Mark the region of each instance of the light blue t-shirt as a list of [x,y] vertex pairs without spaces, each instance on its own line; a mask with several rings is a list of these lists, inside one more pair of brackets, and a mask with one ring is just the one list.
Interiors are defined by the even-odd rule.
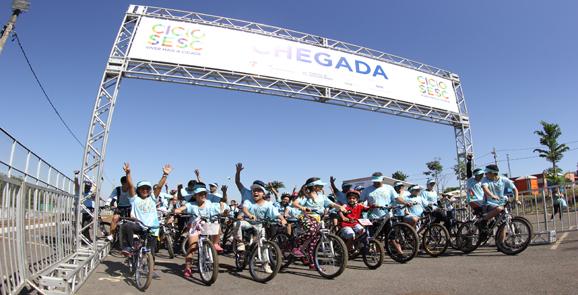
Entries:
[[213,203],[219,203],[221,201],[222,197],[222,195],[218,193],[209,193],[207,196],[207,200],[211,201]]
[[187,188],[182,188],[181,191],[181,195],[186,202],[190,202],[193,197],[193,191],[191,188],[190,190]]
[[[395,208],[393,213],[394,213],[395,216],[403,216],[404,214],[404,209]],[[410,194],[408,191],[404,191],[401,197],[404,201],[406,201]],[[393,203],[391,204],[398,205],[403,205],[395,199]],[[398,195],[399,197],[399,194]]]
[[482,187],[482,181],[478,181],[473,177],[467,180],[466,184],[468,203],[470,202],[479,201],[483,201],[484,197],[484,193]]
[[421,195],[426,202],[434,208],[434,209],[438,207],[438,203],[439,197],[436,191],[432,191],[424,190],[421,193]]
[[[142,222],[145,226],[152,227],[159,227],[159,221],[157,211],[155,198],[151,195],[143,199],[135,195],[129,199],[131,206],[131,217],[135,218]],[[158,235],[159,230],[158,228],[153,231],[153,235]]]
[[[398,195],[394,188],[391,185],[383,184],[379,187],[371,186],[363,190],[360,200],[362,202],[367,201],[368,206],[374,205],[375,206],[389,206],[393,202],[394,202]],[[385,209],[377,208],[369,210],[368,219],[377,219],[389,214],[389,210]]]
[[410,195],[405,198],[406,203],[407,202],[411,202],[412,206],[407,208],[408,212],[412,215],[419,217],[423,216],[424,209],[430,204],[422,195],[414,196]]
[[274,206],[271,202],[264,202],[260,205],[256,203],[252,203],[247,200],[243,206],[252,214],[256,216],[257,220],[268,220],[270,221],[278,218],[279,214],[278,208],[277,210]]
[[499,200],[495,200],[490,197],[487,198],[486,202],[487,204],[502,205],[506,203],[507,197],[505,194],[506,190],[514,190],[515,186],[513,182],[509,179],[500,175],[496,181],[492,181],[487,178],[482,179],[482,187],[487,187],[495,196],[499,197]]
[[325,208],[327,208],[333,205],[334,204],[329,198],[324,195],[319,193],[315,199],[311,198],[303,197],[299,198],[299,204],[304,207],[309,208],[314,212],[317,214],[321,214],[323,213]]
[[191,222],[199,218],[203,218],[213,222],[212,218],[218,217],[221,211],[220,203],[213,203],[206,199],[204,205],[205,206],[201,207],[195,202],[189,202],[185,204],[186,208],[186,213],[191,215]]
[[251,190],[244,187],[240,190],[241,198],[241,207],[244,205],[245,201],[248,201],[253,204],[255,203],[253,197],[252,192]]

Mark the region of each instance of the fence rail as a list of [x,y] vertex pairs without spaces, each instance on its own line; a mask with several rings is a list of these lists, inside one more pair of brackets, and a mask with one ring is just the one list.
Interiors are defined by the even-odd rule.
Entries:
[[0,294],[19,294],[25,287],[38,289],[40,279],[42,274],[75,253],[77,248],[76,241],[76,199],[73,193],[74,189],[74,181],[49,164],[36,154],[19,142],[4,130],[0,128]]

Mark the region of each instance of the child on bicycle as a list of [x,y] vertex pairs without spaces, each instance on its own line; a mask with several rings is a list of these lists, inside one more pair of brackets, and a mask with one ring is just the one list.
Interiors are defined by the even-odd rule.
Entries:
[[[207,190],[204,184],[198,182],[196,186],[193,190],[194,202],[188,202],[183,206],[174,210],[175,215],[185,213],[191,215],[191,228],[189,232],[189,247],[185,262],[184,276],[188,278],[192,276],[191,265],[192,267],[193,254],[197,247],[197,243],[201,232],[197,229],[202,219],[211,222],[221,214],[228,214],[228,210],[225,210],[227,201],[225,196],[222,198],[219,203],[213,203],[207,199]],[[222,250],[219,245],[219,236],[214,234],[211,238],[216,250]]]
[[340,224],[341,228],[339,232],[340,236],[344,239],[348,249],[350,250],[353,244],[355,238],[360,235],[364,232],[364,228],[358,221],[362,216],[362,212],[369,210],[370,208],[358,202],[360,197],[360,192],[354,190],[350,190],[346,193],[347,203],[345,206],[346,212],[339,212],[340,219],[342,220]]
[[335,208],[341,211],[346,211],[345,207],[334,203],[327,198],[322,192],[324,184],[318,177],[313,177],[308,179],[302,187],[298,198],[294,200],[293,205],[304,213],[302,214],[299,220],[305,232],[297,238],[297,247],[292,250],[292,255],[296,257],[303,257],[304,255],[303,250],[306,250],[311,269],[315,269],[313,262],[314,247],[315,247],[319,236],[320,224],[320,214],[323,214],[326,208]]
[[410,207],[406,207],[405,215],[403,221],[415,227],[417,223],[422,216],[425,209],[430,204],[424,197],[421,193],[422,189],[419,185],[414,185],[409,188],[410,195],[406,197],[406,201]]

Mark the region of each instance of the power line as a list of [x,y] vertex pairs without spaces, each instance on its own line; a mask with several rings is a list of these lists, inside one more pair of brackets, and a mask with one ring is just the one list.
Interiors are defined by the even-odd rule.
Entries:
[[37,75],[34,70],[28,57],[26,53],[16,32],[13,33],[14,38],[17,42],[22,53],[33,75],[45,98],[48,102],[62,123],[66,128],[70,134],[84,150],[84,146],[63,118],[55,106],[45,90]]
[[[33,75],[45,98],[48,102],[62,123],[66,128],[69,133],[81,147],[83,150],[85,147],[83,143],[82,143],[66,122],[63,118],[60,113],[56,108],[39,79],[31,64],[31,63],[16,32],[14,30],[13,34],[14,38],[17,42],[22,53]],[[114,184],[103,172],[104,179],[106,179],[110,184],[114,186]]]

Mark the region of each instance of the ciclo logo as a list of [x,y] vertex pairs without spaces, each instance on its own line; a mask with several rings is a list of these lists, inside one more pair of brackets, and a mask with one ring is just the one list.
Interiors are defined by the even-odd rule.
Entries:
[[448,86],[445,82],[423,76],[418,76],[417,78],[419,90],[422,95],[438,98],[449,99],[448,90]]
[[158,46],[165,48],[171,48],[198,51],[196,52],[203,50],[202,41],[205,37],[205,33],[199,29],[195,28],[186,28],[182,26],[174,26],[158,23],[151,26],[151,33],[148,39],[148,44]]

